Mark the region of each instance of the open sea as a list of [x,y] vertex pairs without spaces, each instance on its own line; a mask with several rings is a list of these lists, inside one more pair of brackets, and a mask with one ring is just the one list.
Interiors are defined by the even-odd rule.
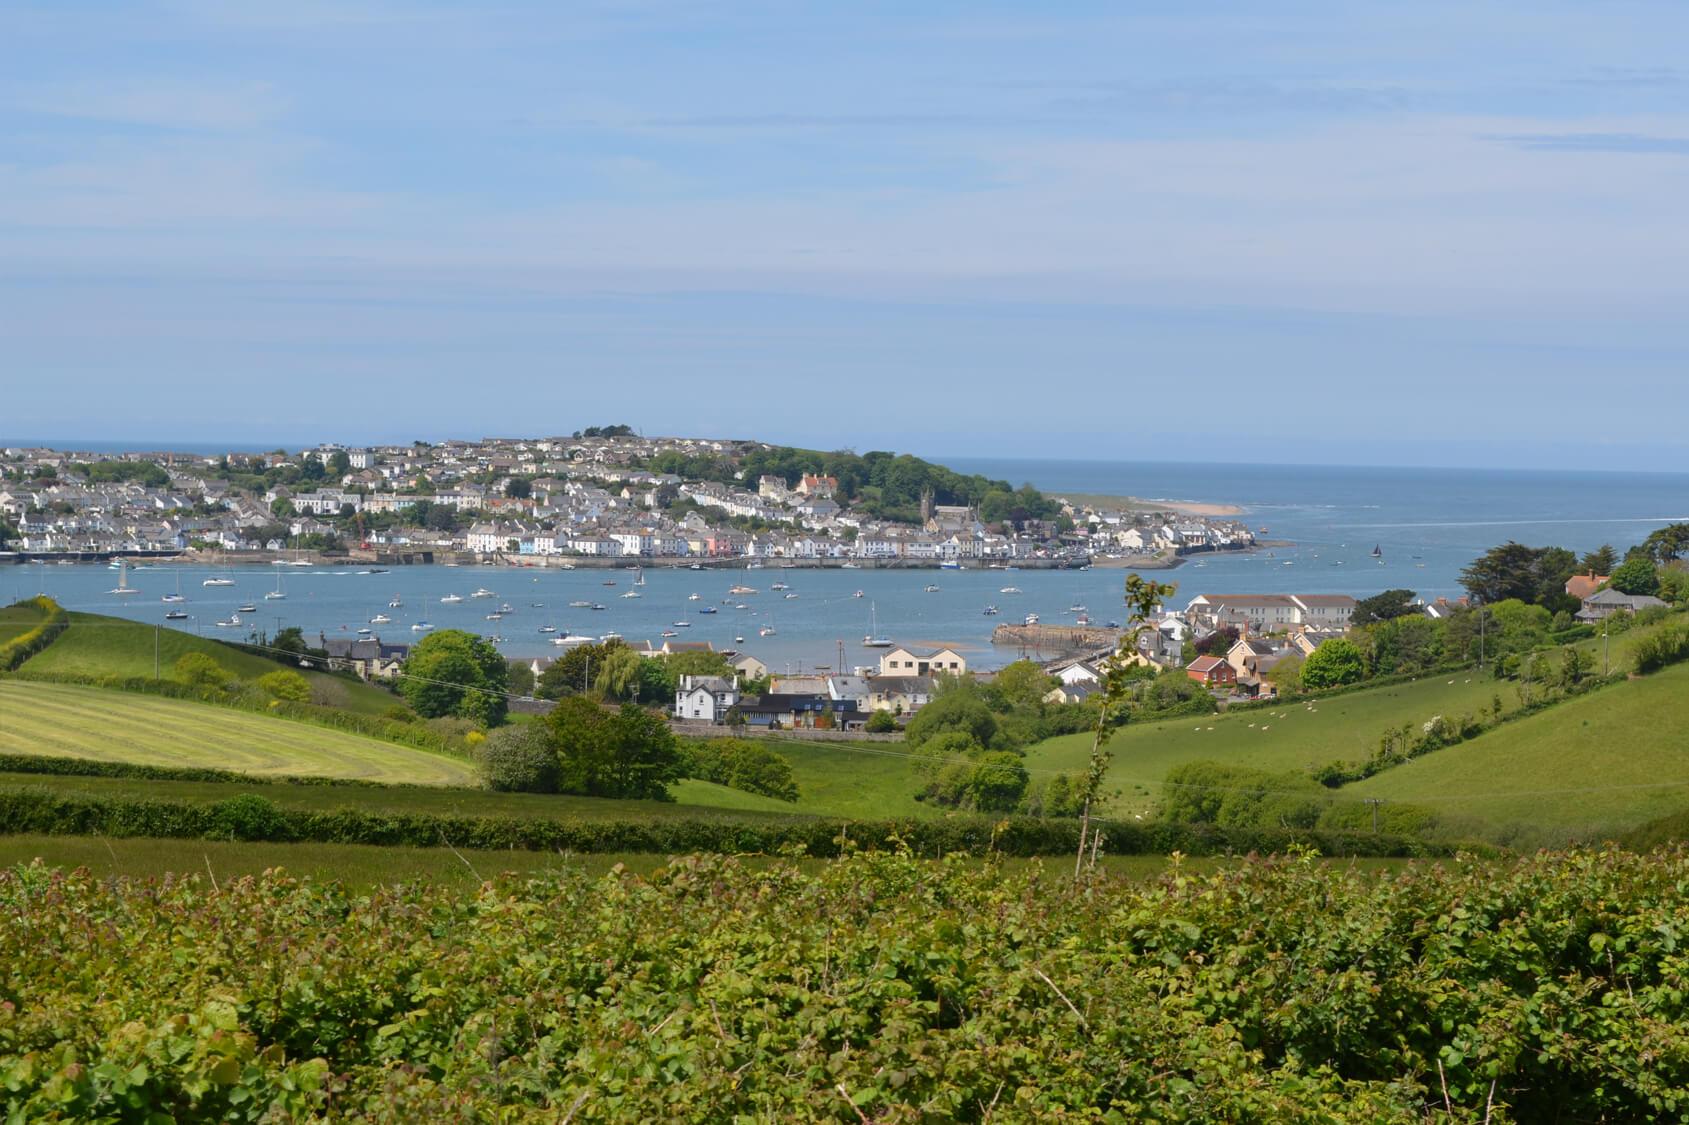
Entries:
[[[215,571],[190,565],[162,564],[129,571],[135,596],[111,595],[118,574],[102,565],[65,565],[0,566],[0,604],[45,591],[70,608],[164,623],[161,596],[180,588],[191,618],[179,627],[233,640],[247,629],[217,626],[246,601],[258,608],[243,621],[273,633],[280,624],[343,637],[368,627],[388,641],[411,642],[420,621],[501,636],[500,648],[514,658],[557,654],[539,627],[662,644],[661,632],[751,652],[779,672],[840,667],[873,664],[878,654],[862,647],[872,605],[878,631],[904,644],[952,644],[983,670],[1020,657],[1022,652],[990,645],[992,628],[1036,612],[1046,624],[1072,623],[1074,605],[1086,605],[1094,622],[1120,618],[1123,571],[751,570],[647,569],[640,598],[628,598],[631,570],[540,571],[503,567],[397,567],[377,575],[358,565],[307,568],[248,566]],[[1665,523],[1689,521],[1689,473],[1617,473],[963,459],[947,458],[950,467],[1054,491],[1232,504],[1262,537],[1294,541],[1296,546],[1236,555],[1204,556],[1153,576],[1178,583],[1177,605],[1200,593],[1348,593],[1359,597],[1402,586],[1428,598],[1460,594],[1459,573],[1476,555],[1507,539],[1584,551],[1609,542],[1622,551]],[[759,593],[730,599],[726,589],[741,581]],[[235,587],[202,587],[214,573],[234,578]],[[501,602],[513,610],[499,622],[484,619]],[[276,586],[278,569],[285,600],[262,600]],[[568,607],[572,600],[603,604],[599,611]],[[369,625],[377,612],[391,616],[392,624]],[[447,605],[439,599],[454,592],[465,600]],[[483,586],[496,598],[469,598]]]

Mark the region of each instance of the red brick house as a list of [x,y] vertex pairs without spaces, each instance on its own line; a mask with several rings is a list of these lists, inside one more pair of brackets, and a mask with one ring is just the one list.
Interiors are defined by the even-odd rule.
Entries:
[[1222,657],[1212,656],[1201,656],[1192,661],[1187,667],[1187,676],[1209,688],[1232,686],[1237,683],[1237,669]]

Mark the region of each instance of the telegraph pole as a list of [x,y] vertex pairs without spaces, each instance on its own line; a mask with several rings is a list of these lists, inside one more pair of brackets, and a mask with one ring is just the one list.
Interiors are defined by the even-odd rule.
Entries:
[[1363,802],[1371,807],[1372,825],[1372,829],[1375,835],[1379,833],[1378,812],[1379,807],[1386,799],[1373,797],[1375,798],[1364,798]]
[[160,643],[161,625],[155,623],[155,661],[154,680],[160,679]]

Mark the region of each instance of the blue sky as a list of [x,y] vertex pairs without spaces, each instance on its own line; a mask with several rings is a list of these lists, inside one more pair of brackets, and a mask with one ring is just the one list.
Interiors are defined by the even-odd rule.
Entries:
[[938,454],[1682,469],[1689,438],[1689,10],[1682,3],[848,4],[665,2],[449,5],[373,2],[12,3],[0,11],[0,437],[360,441],[569,431],[594,423]]

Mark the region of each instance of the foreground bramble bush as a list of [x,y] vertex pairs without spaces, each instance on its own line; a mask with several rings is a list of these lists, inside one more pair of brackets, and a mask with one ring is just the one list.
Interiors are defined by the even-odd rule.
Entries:
[[208,880],[109,881],[32,866],[0,874],[0,1098],[10,1119],[292,1120],[300,1117],[573,1121],[1388,1121],[1681,1120],[1689,1115],[1689,1029],[1685,1025],[1688,855],[1544,854],[1512,865],[1455,860],[1380,876],[1301,859],[1241,863],[1213,875],[1072,885],[1052,870],[1012,876],[994,866],[860,854],[809,873],[787,862],[752,870],[727,857],[679,859],[652,875],[497,880],[472,894],[413,886],[359,896],[274,873],[213,888]]

